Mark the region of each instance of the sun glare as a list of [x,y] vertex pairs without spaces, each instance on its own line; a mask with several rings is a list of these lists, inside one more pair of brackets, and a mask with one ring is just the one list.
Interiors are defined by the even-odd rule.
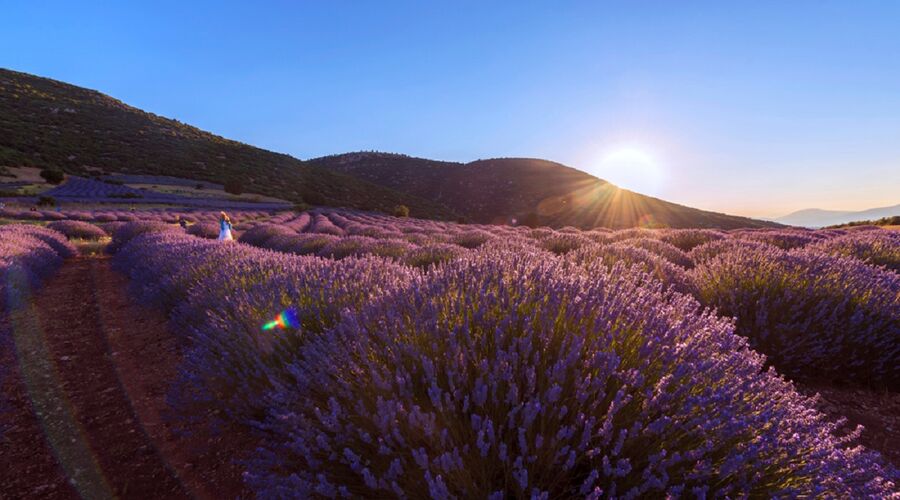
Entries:
[[622,188],[649,195],[657,195],[662,187],[664,179],[664,173],[657,160],[651,155],[641,149],[633,147],[623,147],[614,149],[603,156],[594,170],[595,175],[612,183]]

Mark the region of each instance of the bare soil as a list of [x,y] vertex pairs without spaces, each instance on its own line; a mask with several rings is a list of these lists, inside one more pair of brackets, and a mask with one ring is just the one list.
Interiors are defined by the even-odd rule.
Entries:
[[858,442],[868,448],[879,451],[887,460],[900,469],[900,393],[866,388],[842,387],[819,385],[799,386],[800,391],[807,395],[820,394],[818,409],[833,419],[845,417],[851,426],[863,425],[864,429]]
[[13,312],[0,327],[5,329],[0,338],[12,339],[0,351],[2,365],[14,368],[1,385],[7,411],[0,410],[0,453],[4,463],[0,470],[0,498],[231,498],[251,496],[241,482],[241,470],[233,461],[253,446],[252,440],[235,431],[216,434],[201,426],[185,437],[176,432],[167,415],[166,393],[176,376],[183,347],[168,329],[165,316],[158,310],[135,303],[126,292],[127,279],[112,270],[108,259],[80,258],[67,262],[57,275],[35,294],[27,307]]

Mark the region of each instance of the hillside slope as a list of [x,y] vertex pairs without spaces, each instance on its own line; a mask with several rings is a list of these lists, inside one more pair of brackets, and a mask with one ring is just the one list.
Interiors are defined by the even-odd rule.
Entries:
[[735,228],[779,226],[774,223],[695,209],[625,190],[581,171],[558,163],[539,159],[513,158],[481,160],[464,164],[430,160],[394,154],[365,152],[342,154],[308,160],[308,163],[437,202],[475,222],[488,223],[508,223],[514,220],[532,225],[571,226],[590,228],[599,226],[617,228],[640,226]]
[[89,175],[98,171],[175,176],[219,183],[236,180],[242,183],[247,191],[295,201],[305,200],[312,203],[388,211],[398,204],[408,205],[414,216],[448,218],[455,215],[439,205],[332,171],[311,166],[291,156],[268,151],[217,136],[180,122],[142,111],[101,93],[49,79],[0,68],[0,166],[24,166],[55,167],[73,174]]

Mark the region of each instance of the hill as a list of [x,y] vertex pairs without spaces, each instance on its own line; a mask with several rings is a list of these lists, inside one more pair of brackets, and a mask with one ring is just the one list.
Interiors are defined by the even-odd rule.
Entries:
[[856,221],[862,221],[878,219],[900,215],[900,204],[892,206],[875,208],[859,211],[842,211],[815,209],[808,209],[797,211],[774,220],[777,222],[792,225],[810,227],[820,227],[844,224]]
[[309,164],[354,176],[360,179],[442,204],[473,222],[486,223],[508,223],[514,221],[531,225],[570,226],[589,228],[600,226],[618,228],[639,226],[736,228],[741,227],[771,227],[779,224],[690,208],[626,190],[576,169],[552,161],[524,158],[507,158],[480,160],[468,163],[445,162],[386,153],[361,152],[329,156],[308,160]]
[[33,75],[0,69],[0,166],[30,166],[57,168],[70,174],[96,178],[114,173],[180,177],[215,183],[239,182],[246,191],[293,201],[388,212],[400,204],[408,206],[412,216],[426,218],[458,218],[481,223],[519,223],[560,227],[714,227],[719,228],[764,227],[778,224],[695,209],[625,190],[575,169],[551,161],[522,158],[489,159],[466,163],[444,162],[386,153],[350,153],[303,161],[214,135],[186,124],[137,109],[102,93]]
[[70,174],[86,176],[115,173],[177,176],[216,183],[241,182],[245,191],[316,204],[388,211],[398,204],[409,205],[413,216],[450,219],[456,216],[439,205],[332,171],[312,166],[288,155],[275,153],[221,137],[183,123],[140,110],[99,92],[40,77],[0,68],[0,166],[31,166],[60,169]]

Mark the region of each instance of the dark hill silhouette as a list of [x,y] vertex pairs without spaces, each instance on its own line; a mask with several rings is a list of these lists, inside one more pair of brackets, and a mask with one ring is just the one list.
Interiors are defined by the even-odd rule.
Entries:
[[398,204],[410,206],[412,216],[451,218],[456,215],[434,203],[305,163],[288,155],[271,152],[209,133],[183,123],[140,110],[99,92],[44,78],[0,68],[0,166],[32,166],[61,169],[70,174],[89,176],[99,171],[174,176],[224,184],[231,180],[239,182],[245,191],[318,204],[390,211]]
[[640,226],[733,228],[744,227],[772,227],[774,223],[695,209],[625,190],[581,171],[552,161],[524,158],[509,158],[480,160],[468,163],[444,162],[387,153],[361,152],[329,156],[307,161],[311,164],[350,175],[442,204],[473,222],[490,223],[507,223],[513,220],[531,225],[570,226],[589,228],[600,226],[618,228]]
[[410,207],[410,216],[430,218],[458,218],[485,223],[521,223],[536,225],[618,228],[640,226],[737,228],[775,226],[775,223],[698,210],[627,191],[575,169],[547,160],[512,158],[483,160],[467,163],[444,162],[386,153],[349,153],[303,161],[214,135],[183,123],[137,109],[101,93],[66,83],[0,68],[0,166],[31,166],[57,168],[71,174],[89,177],[109,173],[164,175],[225,184],[239,182],[244,191],[269,195],[298,202],[392,212],[400,204]]

